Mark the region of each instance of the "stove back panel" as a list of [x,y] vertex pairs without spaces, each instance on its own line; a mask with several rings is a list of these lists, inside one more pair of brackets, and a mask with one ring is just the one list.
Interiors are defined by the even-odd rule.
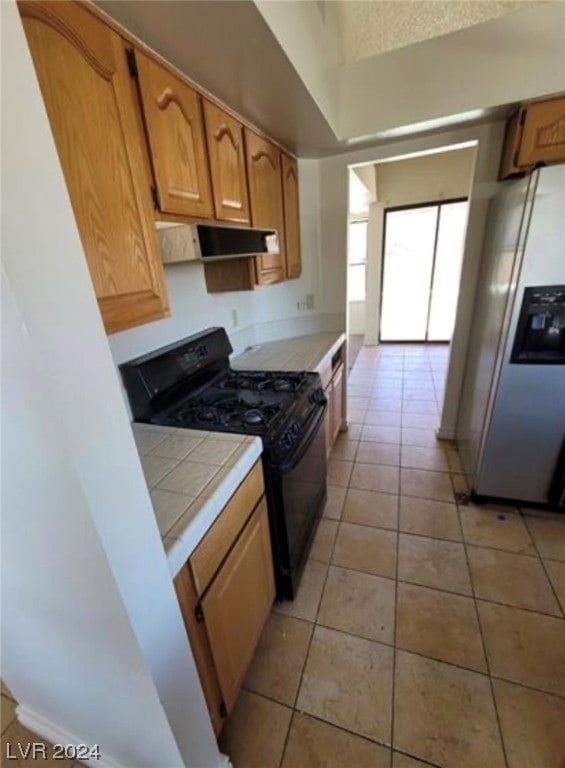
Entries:
[[227,366],[229,355],[233,350],[224,328],[211,328],[204,331],[129,361],[119,366],[120,371],[131,406],[134,419],[141,420],[147,419],[171,393],[179,389],[190,380],[196,380],[207,368],[212,372]]

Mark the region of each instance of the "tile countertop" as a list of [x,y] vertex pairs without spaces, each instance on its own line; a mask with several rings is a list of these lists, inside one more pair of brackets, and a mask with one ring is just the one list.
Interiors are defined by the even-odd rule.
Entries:
[[175,577],[261,454],[263,445],[258,437],[166,427],[135,423],[132,427],[170,569],[171,575]]
[[336,332],[325,332],[299,337],[295,337],[256,345],[250,348],[230,361],[232,368],[252,370],[320,371],[330,362],[333,355],[345,340],[345,334]]

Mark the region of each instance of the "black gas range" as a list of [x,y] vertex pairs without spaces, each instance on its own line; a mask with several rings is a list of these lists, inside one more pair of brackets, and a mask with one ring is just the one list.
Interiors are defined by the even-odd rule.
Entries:
[[229,361],[232,348],[224,328],[212,328],[123,364],[120,369],[135,420],[155,424],[212,431],[241,433],[260,437],[263,444],[263,462],[278,599],[293,599],[326,500],[326,455],[324,425],[325,398],[318,374],[308,372],[252,371],[232,370]]

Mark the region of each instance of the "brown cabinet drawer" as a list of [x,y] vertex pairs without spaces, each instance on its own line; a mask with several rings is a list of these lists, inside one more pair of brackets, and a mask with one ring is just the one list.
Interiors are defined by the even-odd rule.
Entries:
[[262,467],[260,459],[235,492],[226,506],[198,546],[190,558],[189,564],[197,594],[201,597],[264,492],[264,484]]

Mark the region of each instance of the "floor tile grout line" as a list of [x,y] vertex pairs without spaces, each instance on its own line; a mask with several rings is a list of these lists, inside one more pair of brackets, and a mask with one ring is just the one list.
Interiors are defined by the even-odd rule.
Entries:
[[[482,626],[472,571],[465,541],[463,545],[473,596],[473,603],[480,636],[492,700],[496,718],[501,746],[504,760],[506,767],[509,768],[509,763],[504,736],[497,704],[492,676],[490,663],[487,651],[487,648]],[[462,530],[461,514],[458,506],[458,514],[461,528]]]
[[550,691],[546,689],[538,688],[532,685],[506,677],[491,673],[490,678],[501,682],[510,684],[520,688],[547,696],[553,697],[565,702],[565,694],[558,693],[554,691]]
[[335,536],[332,544],[328,562],[326,564],[326,572],[315,616],[312,622],[312,630],[309,641],[307,651],[304,658],[298,686],[294,701],[293,709],[296,709],[296,707],[301,689],[305,670],[314,636],[315,630],[318,625],[317,621],[327,582],[330,567],[336,543],[339,533],[341,521],[341,516],[343,513],[343,506],[345,503],[345,495],[341,509]]
[[[479,549],[484,549],[507,553],[508,554],[528,558],[531,560],[541,560],[543,564],[543,558],[540,557],[537,551],[534,553],[512,550],[502,548],[475,542],[463,539],[468,547]],[[460,507],[464,505],[456,505]]]
[[537,542],[531,531],[527,521],[527,515],[525,515],[521,506],[518,507],[518,512],[522,520],[527,531],[541,565],[541,566],[555,598],[558,606],[561,612],[561,617],[565,619],[565,606],[561,606],[561,601],[554,586],[553,582],[547,570],[544,559],[541,555]]
[[[388,643],[384,641],[364,636],[329,625],[324,623],[316,625],[343,635],[363,640],[393,649],[396,647],[398,650],[416,657],[436,662],[463,671],[479,675],[485,678],[489,678],[489,673],[483,670],[457,663],[435,656],[428,655],[408,647],[392,643]],[[531,689],[541,693],[549,693],[546,691],[530,686],[503,678],[496,678],[508,682],[512,682],[517,685]],[[558,694],[551,694],[558,698],[565,699],[565,697]]]
[[[294,710],[296,714],[304,715],[322,724],[327,725],[355,737],[363,740],[371,744],[379,746],[392,752],[392,748],[389,744],[353,730],[343,725],[338,724],[330,720],[326,720],[318,715],[306,711]],[[435,768],[437,767],[432,764],[429,764]]]
[[[452,595],[458,597],[507,608],[552,619],[559,621],[564,621],[562,616],[526,607],[499,601],[484,597],[480,595],[449,590],[435,585],[425,584],[421,582],[360,569],[331,560],[327,561],[311,558],[313,562],[330,567],[331,566],[355,573],[371,576],[389,581],[394,581],[398,580],[399,584],[404,584],[434,591],[447,595]],[[380,528],[376,530],[398,534],[398,543],[399,541],[399,535],[405,532],[390,529]],[[314,624],[314,621],[290,614],[283,613],[279,615],[286,615]],[[434,541],[457,544],[464,544],[464,542],[458,542],[450,540],[432,539]],[[337,539],[337,532],[334,541],[334,547]],[[420,538],[429,538],[431,537],[417,536]],[[341,521],[333,520],[333,522],[343,522]],[[360,526],[370,528],[372,526]],[[353,526],[358,524],[351,523]]]
[[[399,566],[400,532],[400,508],[401,486],[401,473],[399,470],[398,477],[398,492],[396,506],[398,532],[396,536],[395,588],[394,611],[393,646],[392,684],[391,687],[391,726],[390,739],[391,743],[390,762],[390,768],[393,768],[393,752],[395,744],[395,701],[396,679],[397,645],[398,618]],[[399,451],[402,457],[402,445]],[[402,392],[404,392],[404,384],[402,384]]]
[[[310,651],[316,626],[326,626],[323,624],[319,623],[319,614],[329,575],[329,568],[334,565],[333,558],[335,547],[343,522],[350,522],[343,519],[344,511],[347,495],[350,490],[369,490],[367,489],[356,489],[351,486],[350,479],[345,487],[345,491],[344,500],[340,508],[339,518],[333,521],[337,523],[336,528],[336,534],[333,540],[328,562],[321,563],[326,566],[324,582],[321,592],[315,617],[312,623],[312,631],[309,644],[301,674],[300,681],[298,687],[290,723],[281,760],[282,764],[286,750],[290,733],[294,719],[294,713],[300,711],[295,708],[302,685],[304,672]],[[397,553],[395,570],[396,574],[394,578],[395,584],[395,619],[393,649],[393,678],[392,705],[394,708],[394,696],[395,674],[394,667],[397,644],[398,596],[399,583],[412,583],[410,582],[401,582],[398,577],[399,559],[398,555],[399,551],[400,533],[407,533],[410,535],[436,540],[436,537],[427,535],[402,531],[400,529],[399,508],[401,493],[400,495],[400,487],[398,494],[387,494],[397,496],[396,504],[397,510],[397,519],[398,521],[396,529],[384,528],[381,526],[365,526],[368,528],[375,528],[381,530],[388,530],[396,533],[396,547]],[[309,713],[304,713],[312,718],[328,724],[331,726],[350,733],[356,737],[363,738],[372,743],[381,744],[388,749],[389,744],[384,744],[373,739],[362,735],[336,724],[318,717]],[[477,599],[474,588],[473,582],[471,582],[471,587],[474,594],[470,596],[451,592],[426,585],[416,585],[421,587],[460,596],[473,600],[476,613],[478,617]],[[407,649],[408,652],[426,658],[431,658],[437,662],[460,668],[467,671],[473,672],[489,677],[489,681],[492,676],[489,671],[486,675],[473,669],[453,664],[449,662],[415,653]],[[462,537],[460,541],[437,539],[439,541],[444,541],[463,544],[467,565],[470,570],[467,552],[467,546],[484,546],[482,545],[476,545],[466,541],[461,530]],[[394,712],[392,709],[391,718],[390,760],[392,760],[394,745]],[[362,441],[361,434],[356,439],[356,445],[354,455],[351,464],[360,463],[374,463],[372,462],[357,462],[357,458],[359,451],[359,446]],[[488,662],[482,633],[482,629],[479,622],[479,628],[481,632],[481,641],[483,644],[483,650],[487,666]],[[352,633],[330,627],[331,630],[356,637],[361,637]],[[456,512],[460,528],[461,526],[461,511],[457,505]],[[363,638],[363,639],[383,645],[389,645],[373,638]],[[422,471],[443,472],[439,469],[428,469],[416,467],[414,468]],[[450,468],[448,472],[453,484],[453,475],[458,473]],[[392,577],[384,576],[377,574],[368,574],[369,575],[375,575],[381,578],[385,578],[392,581]],[[527,688],[531,687],[512,681],[507,681],[516,685]],[[346,569],[366,574],[368,572],[346,567]],[[526,609],[516,606],[508,606],[523,610],[529,611],[531,609]],[[381,466],[396,466],[402,470],[401,464],[398,465],[378,465]],[[491,683],[491,688],[493,699],[496,708],[496,703],[494,699],[494,693],[492,690],[492,680]],[[401,439],[400,446],[404,445],[402,438],[402,432],[403,428],[401,428]],[[504,741],[501,732],[501,742],[504,751]],[[537,555],[531,555],[536,556],[543,561],[536,548]],[[485,547],[483,548],[498,550],[496,547]],[[363,523],[351,523],[355,525],[363,526]],[[507,550],[502,550],[514,554],[523,554],[521,553],[513,553]],[[366,376],[371,376],[371,372],[367,372]],[[483,602],[493,602],[495,601],[483,600]],[[400,383],[403,388],[403,377]],[[432,766],[435,764],[423,761]],[[346,457],[343,461],[350,461]],[[410,757],[410,753],[403,752]],[[400,471],[399,473],[399,485],[400,483]],[[432,499],[430,501],[441,501]],[[530,611],[536,613],[540,613],[537,611]],[[539,691],[542,693],[548,693],[544,691]],[[378,441],[367,441],[370,442],[380,442]],[[504,602],[500,605],[507,605]],[[532,690],[539,690],[532,687]],[[422,759],[415,756],[413,756],[417,759]],[[429,446],[420,446],[424,448]],[[500,723],[498,722],[500,732]],[[360,426],[362,431],[363,425]],[[343,565],[338,567],[344,568]],[[498,711],[497,713],[497,721],[498,719]],[[412,429],[419,429],[415,427]],[[333,518],[326,518],[329,520]],[[402,750],[396,750],[402,752]]]
[[564,622],[565,620],[562,616],[513,604],[506,603],[486,598],[480,595],[476,594],[474,598],[478,603],[487,603],[492,605],[496,605],[514,610],[521,611],[526,613],[557,620],[557,621]]
[[278,768],[282,768],[292,728],[296,712],[295,708],[291,708],[291,714],[287,731],[280,758],[278,765]]

